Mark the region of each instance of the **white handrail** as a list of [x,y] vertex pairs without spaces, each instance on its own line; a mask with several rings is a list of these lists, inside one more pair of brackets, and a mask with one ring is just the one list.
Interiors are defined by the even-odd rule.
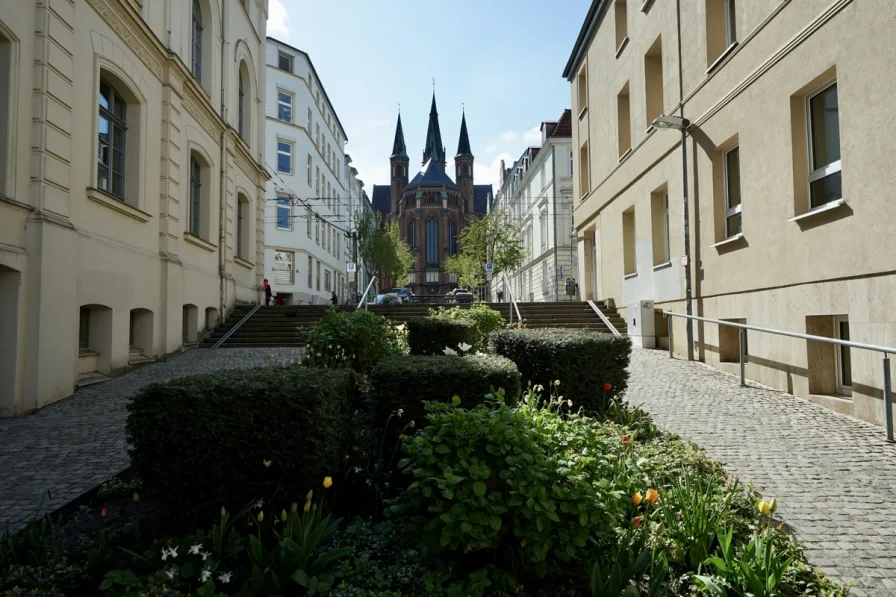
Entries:
[[587,300],[588,305],[594,310],[602,321],[609,329],[613,335],[617,337],[621,337],[622,335],[609,320],[606,316],[596,305],[592,300]]
[[504,285],[507,288],[511,303],[510,318],[510,324],[513,320],[513,313],[515,309],[517,317],[521,324],[522,322],[522,318],[519,311],[518,306],[513,293],[511,285],[507,283],[507,279],[506,272],[502,272],[503,277]]
[[368,294],[371,287],[376,280],[375,276],[370,281],[361,298],[361,299],[356,308],[357,311],[363,303],[364,307],[365,305],[365,310],[367,310],[366,298]]

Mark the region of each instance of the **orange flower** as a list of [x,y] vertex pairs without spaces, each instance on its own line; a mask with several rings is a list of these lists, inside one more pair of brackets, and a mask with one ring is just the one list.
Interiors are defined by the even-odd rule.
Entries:
[[643,495],[639,492],[634,493],[631,498],[633,503],[636,505],[640,505],[643,499]]
[[626,435],[621,437],[621,441],[624,443],[628,443],[629,442],[631,438],[629,435]]
[[605,392],[608,392],[612,390],[613,386],[611,383],[607,382],[606,381],[603,385],[603,388]]
[[652,504],[656,502],[659,498],[659,494],[657,490],[652,488],[647,490],[646,494],[646,498],[648,502]]
[[104,506],[101,510],[100,514],[102,518],[105,518],[107,515],[107,508],[105,507]]
[[324,488],[329,488],[333,485],[332,477],[328,476],[324,478],[323,485]]
[[635,518],[634,517],[632,524],[632,525],[634,529],[638,529],[641,523],[642,519],[643,518],[639,516]]

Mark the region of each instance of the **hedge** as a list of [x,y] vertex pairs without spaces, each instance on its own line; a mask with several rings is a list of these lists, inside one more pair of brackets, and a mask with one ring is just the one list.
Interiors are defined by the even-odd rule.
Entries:
[[[461,407],[470,408],[481,403],[490,390],[502,388],[505,393],[505,402],[512,405],[516,404],[521,391],[521,376],[513,362],[499,355],[459,357],[411,356],[390,359],[382,362],[373,370],[370,380],[373,392],[373,410],[376,428],[385,429],[389,416],[402,408],[404,422],[414,420],[416,425],[424,425],[425,413],[424,401],[450,402],[455,395],[461,397]],[[393,436],[400,432],[402,426],[390,422],[389,427]]]
[[[501,330],[493,333],[490,338],[490,346],[495,353],[509,358],[517,365],[524,380],[544,386],[546,395],[554,380],[560,380],[559,394],[572,401],[575,409],[580,406],[589,412],[602,412],[609,398],[626,391],[628,378],[628,368],[631,352],[631,342],[629,338],[580,329],[524,329],[520,330]],[[613,387],[608,392],[604,390],[605,383]]]
[[184,514],[215,515],[223,505],[235,510],[258,498],[268,499],[280,487],[279,498],[300,500],[311,487],[317,487],[325,475],[337,476],[333,467],[341,464],[350,418],[357,403],[356,376],[350,369],[313,369],[296,366],[277,366],[200,375],[142,387],[130,405],[126,431],[133,470],[149,492],[160,498],[165,505]]
[[459,352],[459,346],[464,343],[473,346],[475,342],[475,328],[473,324],[467,321],[440,319],[429,317],[411,319],[407,322],[409,347],[411,355],[444,355],[444,349],[447,347]]

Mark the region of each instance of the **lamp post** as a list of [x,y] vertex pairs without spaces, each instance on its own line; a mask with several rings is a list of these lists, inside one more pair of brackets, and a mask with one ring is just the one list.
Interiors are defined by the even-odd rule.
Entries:
[[694,357],[693,346],[692,297],[689,227],[688,190],[687,155],[686,141],[687,130],[691,123],[688,119],[682,117],[661,115],[652,122],[653,127],[659,129],[675,129],[681,131],[682,169],[684,232],[685,260],[686,306],[686,324],[687,346],[687,360],[692,361]]

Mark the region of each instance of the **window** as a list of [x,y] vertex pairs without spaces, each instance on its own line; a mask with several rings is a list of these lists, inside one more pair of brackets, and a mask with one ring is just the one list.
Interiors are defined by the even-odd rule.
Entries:
[[735,0],[724,0],[724,11],[726,42],[726,48],[729,47],[736,42],[737,38],[736,33],[736,21]]
[[316,93],[316,104],[319,108],[320,104],[321,96],[320,94],[320,90],[319,89]]
[[311,154],[308,154],[307,159],[307,183],[310,188],[312,184],[312,158]]
[[587,140],[580,149],[579,175],[580,177],[580,196],[583,197],[590,192],[590,180],[589,175],[590,169],[588,144]]
[[739,146],[735,146],[724,153],[724,187],[725,209],[725,224],[726,238],[730,238],[742,232],[742,218],[741,213],[742,209],[739,158]]
[[453,220],[448,220],[448,256],[455,256],[457,253],[457,223]]
[[652,239],[653,263],[654,266],[664,265],[670,261],[669,213],[668,204],[668,195],[664,186],[651,194],[651,217]]
[[294,254],[291,252],[276,250],[274,251],[273,276],[274,282],[278,284],[292,285],[294,281],[294,273],[293,262]]
[[320,291],[321,287],[321,262],[317,261],[316,267],[317,271],[316,280],[316,288],[319,292]]
[[292,73],[293,71],[293,63],[292,56],[288,54],[283,52],[279,52],[278,59],[278,65],[279,69]]
[[412,218],[408,220],[407,227],[407,231],[406,236],[408,245],[412,250],[416,248],[416,218]]
[[315,241],[318,246],[320,246],[320,232],[321,222],[319,216],[315,215]]
[[626,276],[637,273],[635,234],[635,209],[634,206],[622,213],[623,235],[623,251],[624,273]]
[[315,144],[318,149],[320,149],[321,145],[321,140],[320,125],[316,123],[315,127],[316,131],[315,136]]
[[282,230],[290,230],[291,226],[291,201],[289,196],[281,194],[278,194],[276,212],[276,228]]
[[547,217],[548,215],[546,209],[542,209],[540,213],[539,222],[541,241],[541,251],[543,252],[547,250],[548,240],[548,221]]
[[587,74],[586,65],[583,65],[577,78],[577,106],[580,116],[587,107]]
[[310,208],[306,208],[306,220],[307,236],[310,240],[312,237],[312,220],[313,216]]
[[664,82],[663,67],[662,42],[661,35],[655,41],[644,57],[645,71],[646,113],[646,121],[649,125],[656,118],[664,113],[664,92],[663,88]]
[[[736,363],[740,361],[740,328],[724,325],[718,325],[719,343],[719,358],[720,362],[727,362]],[[722,321],[746,325],[748,320],[742,318],[737,319],[723,319]],[[744,329],[744,356],[749,355],[747,343],[748,337],[748,331]]]
[[201,198],[202,190],[202,184],[201,167],[196,157],[191,155],[190,164],[190,193],[189,216],[189,232],[195,236],[200,236],[201,228],[201,214],[202,202]]
[[278,156],[278,171],[282,173],[291,174],[292,172],[292,144],[288,142],[278,140],[277,144]]
[[[850,346],[835,345],[835,352],[838,393],[849,394],[852,390]],[[834,318],[834,336],[836,339],[849,341],[850,339],[848,316],[838,316]]]
[[203,40],[203,31],[202,12],[201,5],[199,0],[193,0],[192,7],[192,74],[198,82],[202,83],[202,62]]
[[90,331],[90,309],[86,307],[81,307],[79,311],[79,349],[89,349]]
[[615,13],[616,44],[617,50],[617,55],[621,50],[624,44],[628,40],[627,29],[627,9],[626,0],[616,0],[614,5]]
[[245,83],[244,67],[242,64],[238,73],[238,134],[245,139],[247,133],[245,113],[246,113],[247,103],[245,91]]
[[246,223],[248,204],[248,199],[243,195],[239,195],[237,202],[236,225],[236,256],[244,259],[246,258],[249,245],[249,228]]
[[329,269],[325,269],[324,273],[325,275],[325,283],[324,290],[329,292],[331,289],[331,272]]
[[736,10],[735,5],[738,0],[706,0],[705,8],[706,12],[707,58],[707,65],[709,69],[714,68],[719,60],[726,52],[730,48],[737,43],[736,22]]
[[568,171],[570,176],[573,176],[574,170],[574,150],[570,148],[569,153],[569,169]]
[[282,121],[292,123],[293,94],[278,90],[278,119]]
[[833,81],[809,96],[807,102],[809,141],[809,181],[810,207],[814,208],[842,198],[841,158],[840,147],[839,116],[837,82]]
[[112,86],[105,80],[101,78],[99,98],[98,143],[98,156],[97,187],[111,194],[120,200],[124,201],[124,177],[126,122],[126,105],[124,101]]
[[307,277],[308,287],[310,291],[313,287],[313,258],[309,255],[307,258],[307,270],[308,272]]
[[426,249],[425,253],[427,265],[439,265],[439,224],[438,220],[435,216],[431,216],[426,220],[425,229],[425,237]]
[[618,143],[618,152],[620,157],[626,154],[631,148],[631,131],[630,108],[629,84],[627,81],[623,88],[619,93],[617,97],[617,121]]
[[320,186],[321,182],[320,169],[319,167],[316,167],[315,182],[315,192],[319,197],[320,193]]

